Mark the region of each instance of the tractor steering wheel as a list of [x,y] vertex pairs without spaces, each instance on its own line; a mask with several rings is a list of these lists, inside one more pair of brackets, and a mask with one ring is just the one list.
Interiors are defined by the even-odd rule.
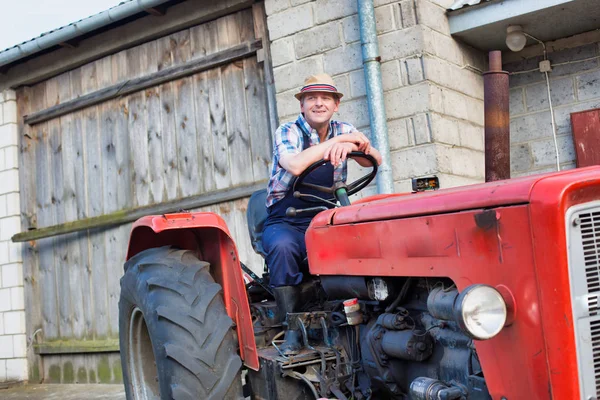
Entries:
[[[344,197],[350,196],[365,188],[376,176],[378,167],[377,162],[373,157],[362,152],[352,152],[347,154],[347,158],[362,158],[368,160],[372,165],[373,169],[369,173],[349,184],[334,182],[333,186],[329,187],[319,185],[305,182],[306,177],[316,169],[326,165],[331,161],[325,160],[321,160],[316,162],[311,165],[302,173],[296,179],[292,188],[292,193],[303,187],[310,188],[327,194],[331,194],[332,198],[325,198],[325,201],[334,202],[338,200],[337,195],[338,191],[342,189],[346,192]],[[323,203],[315,198],[301,195],[299,199],[308,203]]]

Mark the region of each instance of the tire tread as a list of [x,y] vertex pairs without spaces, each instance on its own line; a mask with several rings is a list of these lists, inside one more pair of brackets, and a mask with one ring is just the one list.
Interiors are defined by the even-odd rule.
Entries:
[[[237,344],[232,330],[233,322],[226,312],[222,296],[222,287],[214,281],[210,273],[209,263],[199,260],[193,252],[165,247],[157,249],[150,249],[137,255],[126,263],[124,276],[121,281],[122,291],[120,310],[128,303],[136,304],[143,311],[154,344],[157,367],[161,372],[161,379],[168,380],[160,387],[163,398],[165,387],[172,399],[202,398],[211,399],[241,398],[241,383],[240,370],[242,363],[237,351]],[[163,368],[157,366],[163,362]]]

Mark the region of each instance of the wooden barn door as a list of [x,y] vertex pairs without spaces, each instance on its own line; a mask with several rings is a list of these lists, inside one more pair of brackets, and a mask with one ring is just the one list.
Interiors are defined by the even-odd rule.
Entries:
[[[174,67],[188,68],[191,62],[206,60],[217,53],[220,57],[245,44],[249,46],[265,35],[261,7],[253,7],[114,54],[19,91],[21,151],[22,212],[24,230],[57,226],[76,221],[101,220],[118,212],[126,214],[144,207],[154,206],[257,183],[262,185],[268,177],[272,140],[264,67],[256,52],[219,65],[124,94],[136,82],[161,82],[153,79]],[[29,358],[32,365],[31,379],[57,383],[118,382],[121,378],[118,352],[118,316],[119,280],[122,274],[130,228],[129,224],[88,229],[26,242],[24,264],[26,288],[28,337],[35,335]],[[241,260],[260,269],[263,261],[251,251],[245,220],[247,197],[210,205],[200,209],[217,212],[225,218],[238,244]]]

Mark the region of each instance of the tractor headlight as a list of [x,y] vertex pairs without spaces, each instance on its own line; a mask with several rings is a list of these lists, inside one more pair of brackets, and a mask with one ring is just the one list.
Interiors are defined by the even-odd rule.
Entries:
[[501,331],[505,324],[507,316],[507,309],[506,304],[501,294],[494,288],[490,286],[481,284],[477,284],[468,287],[459,294],[454,304],[454,314],[455,320],[468,335],[475,339],[484,340],[489,339],[495,336]]

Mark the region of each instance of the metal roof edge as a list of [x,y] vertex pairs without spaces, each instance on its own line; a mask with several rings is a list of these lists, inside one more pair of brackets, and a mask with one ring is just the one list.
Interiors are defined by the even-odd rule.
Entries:
[[462,11],[465,9],[470,9],[479,7],[489,2],[495,0],[456,0],[451,6],[447,8],[447,12],[451,13],[456,12]]
[[[519,16],[571,2],[576,0],[546,0],[542,2],[534,1],[510,0],[485,2],[486,6],[482,7],[458,9],[448,14],[451,35],[459,34],[474,29]],[[476,18],[474,13],[477,14]]]
[[130,0],[104,11],[60,28],[0,52],[0,67],[4,66],[64,42],[68,41],[105,26],[170,1],[171,0]]

